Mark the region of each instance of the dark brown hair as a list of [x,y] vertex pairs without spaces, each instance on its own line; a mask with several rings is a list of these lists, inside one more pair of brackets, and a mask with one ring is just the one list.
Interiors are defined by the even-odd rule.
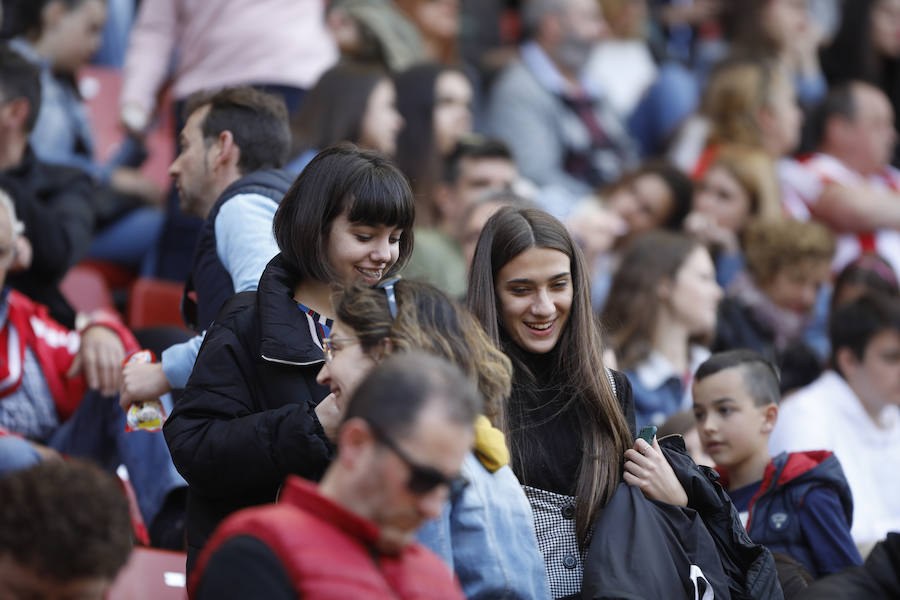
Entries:
[[31,132],[35,125],[40,110],[42,98],[42,92],[39,69],[18,53],[4,44],[0,44],[0,104],[5,104],[21,98],[29,104],[29,113],[25,123],[25,132]]
[[0,557],[6,556],[37,575],[62,582],[91,577],[114,578],[127,559],[132,547],[132,528],[126,496],[114,477],[85,462],[68,460],[47,462],[0,478]]
[[426,407],[438,405],[447,422],[470,428],[482,410],[482,400],[474,384],[458,366],[444,357],[421,352],[406,352],[393,355],[373,369],[365,376],[349,400],[343,420],[361,419],[392,440],[408,438],[414,435],[419,417]]
[[420,223],[425,226],[432,225],[438,218],[437,208],[433,201],[433,186],[441,180],[442,161],[434,134],[434,113],[436,101],[436,88],[439,77],[446,72],[463,72],[452,67],[435,63],[423,63],[412,67],[394,77],[394,81],[397,88],[397,108],[404,120],[405,125],[398,135],[396,159],[399,167],[409,178],[416,197]]
[[691,253],[702,246],[698,241],[684,234],[666,231],[653,231],[639,236],[626,249],[621,262],[613,278],[608,296],[600,319],[608,332],[621,369],[633,368],[647,357],[652,349],[652,341],[662,302],[658,292],[659,284],[667,279],[674,281],[678,271]]
[[518,356],[521,352],[504,333],[500,319],[500,303],[496,288],[496,277],[501,268],[529,248],[548,248],[562,252],[569,257],[573,289],[573,300],[568,321],[557,343],[566,352],[558,352],[555,370],[563,384],[561,391],[569,398],[562,411],[575,411],[581,429],[577,432],[583,452],[574,489],[576,498],[576,529],[580,544],[585,542],[594,519],[611,496],[620,480],[624,451],[632,445],[629,428],[603,367],[600,329],[590,303],[590,285],[586,263],[580,250],[562,224],[549,214],[538,209],[503,207],[488,220],[477,245],[470,274],[467,304],[488,334],[512,359],[515,373],[513,392],[505,408],[504,427],[510,447],[513,467],[519,475],[528,468],[523,459],[529,448],[541,442],[528,435],[527,426],[513,428],[512,423],[525,424],[531,420],[522,400],[537,393],[539,384],[534,375]]
[[351,223],[377,224],[402,228],[399,258],[385,276],[389,276],[403,267],[411,254],[413,246],[413,225],[415,218],[415,207],[407,179],[385,155],[375,151],[361,150],[349,143],[342,143],[323,150],[304,169],[285,195],[273,219],[273,231],[283,259],[302,280],[311,279],[330,283],[336,281],[337,277],[327,259],[327,243],[333,220],[344,212]]
[[200,126],[205,144],[210,146],[223,131],[231,131],[235,145],[240,149],[238,168],[243,175],[262,169],[279,168],[285,164],[290,147],[290,133],[287,110],[283,101],[280,97],[260,91],[250,86],[240,86],[220,90],[212,93],[200,92],[188,98],[184,111],[185,120],[198,109],[209,106],[209,111]]
[[343,62],[326,71],[307,95],[301,107],[292,119],[290,125],[293,139],[291,155],[296,156],[307,150],[319,150],[342,141],[360,143],[361,123],[373,91],[381,81],[391,81],[386,72],[370,65]]

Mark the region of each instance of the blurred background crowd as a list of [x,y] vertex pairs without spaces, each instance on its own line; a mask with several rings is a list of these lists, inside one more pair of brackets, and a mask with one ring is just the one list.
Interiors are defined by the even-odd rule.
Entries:
[[[0,198],[14,207],[8,246],[1,247],[6,286],[43,305],[64,333],[120,329],[118,352],[106,361],[73,353],[70,375],[84,362],[88,387],[123,396],[122,406],[165,395],[170,408],[186,385],[203,339],[185,327],[180,310],[195,303],[190,330],[206,331],[230,294],[256,288],[262,271],[283,245],[270,237],[273,213],[262,197],[279,198],[320,151],[343,141],[387,155],[409,180],[415,204],[414,244],[402,276],[429,282],[452,298],[464,300],[476,245],[485,223],[502,207],[539,208],[561,221],[582,251],[590,277],[590,305],[602,323],[605,364],[626,374],[633,391],[636,423],[684,434],[697,463],[716,464],[704,451],[693,416],[693,373],[716,351],[752,348],[778,368],[781,395],[807,389],[837,368],[833,314],[871,292],[888,299],[895,338],[880,358],[861,378],[878,406],[900,406],[900,289],[900,151],[897,146],[900,100],[900,0],[2,0],[0,71]],[[247,85],[283,101],[284,107],[247,109],[285,115],[289,132],[253,120],[244,133],[219,133],[197,95]],[[47,453],[65,413],[44,357],[27,351],[25,365],[43,369],[60,414],[54,417],[1,399],[0,427],[38,442],[38,454]],[[155,466],[152,497],[140,508],[155,543],[183,517],[183,484],[175,472],[166,484]],[[855,543],[864,550],[900,524],[897,483],[883,487],[885,520],[867,530],[853,529]],[[900,458],[900,424],[873,408],[868,411],[884,442],[864,449],[888,461]],[[132,371],[109,367],[135,347],[151,348],[162,360]],[[204,249],[227,273],[227,292],[210,300]],[[247,180],[248,175],[284,167],[292,178]],[[139,470],[124,461],[142,502]],[[39,75],[39,91],[28,86],[29,66]],[[783,434],[772,451],[795,449]],[[321,316],[309,302],[310,324]],[[239,230],[243,245],[227,246]],[[223,203],[234,194],[245,204]]]

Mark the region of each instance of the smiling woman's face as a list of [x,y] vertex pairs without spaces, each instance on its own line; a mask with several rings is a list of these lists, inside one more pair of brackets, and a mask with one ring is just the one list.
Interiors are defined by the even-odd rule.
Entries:
[[331,393],[342,402],[346,403],[355,391],[360,383],[375,365],[374,359],[365,352],[354,330],[336,319],[330,333],[330,342],[332,350],[332,357],[324,364],[317,377],[317,382],[321,385],[328,386]]
[[327,243],[327,255],[331,266],[337,275],[341,284],[348,285],[356,281],[363,281],[369,285],[375,285],[399,258],[402,229],[378,224],[374,225],[350,222],[344,212],[333,220]]
[[558,250],[548,248],[532,247],[519,254],[500,269],[495,282],[503,327],[507,334],[523,349],[531,353],[542,354],[551,351],[556,345],[566,325],[574,298],[574,294],[569,256]]

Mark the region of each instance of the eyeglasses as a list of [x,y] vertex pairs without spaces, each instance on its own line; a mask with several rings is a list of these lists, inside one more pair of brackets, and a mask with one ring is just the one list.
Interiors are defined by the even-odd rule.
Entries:
[[468,485],[468,481],[461,476],[448,477],[434,467],[421,465],[415,462],[386,435],[370,423],[369,426],[377,440],[388,448],[404,462],[410,471],[410,477],[407,483],[407,489],[412,493],[418,495],[427,494],[439,486],[447,486],[451,497],[458,495]]
[[398,314],[398,308],[394,289],[395,283],[402,278],[398,276],[382,281],[376,284],[375,288],[384,290],[386,294],[389,306],[389,309],[392,319],[396,319]]
[[334,355],[345,347],[362,342],[358,339],[346,338],[343,339],[337,338],[324,337],[322,341],[323,356],[326,364],[330,364],[334,360]]

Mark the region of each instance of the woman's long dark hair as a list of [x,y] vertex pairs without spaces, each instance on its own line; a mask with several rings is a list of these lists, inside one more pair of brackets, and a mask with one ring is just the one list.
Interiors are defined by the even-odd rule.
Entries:
[[503,428],[508,437],[514,470],[520,474],[529,467],[523,461],[528,449],[539,443],[523,426],[529,419],[524,400],[538,392],[539,382],[520,357],[522,352],[503,332],[495,280],[501,268],[529,248],[548,248],[562,252],[570,258],[570,268],[573,285],[573,299],[568,321],[557,343],[564,351],[554,353],[557,361],[554,371],[562,393],[568,397],[562,412],[575,411],[580,427],[578,434],[583,452],[575,485],[576,507],[575,521],[579,542],[583,544],[598,513],[612,495],[621,478],[624,451],[632,445],[629,428],[603,367],[600,328],[591,307],[587,266],[580,250],[562,224],[552,216],[538,209],[505,207],[489,219],[479,239],[470,274],[467,302],[469,308],[483,326],[489,337],[509,354],[514,366],[513,392],[504,414]]
[[780,51],[777,41],[766,32],[763,22],[764,12],[768,4],[775,0],[738,0],[730,2],[723,3],[724,8],[720,21],[725,32],[726,39],[732,40],[731,56],[735,57],[765,59],[771,59],[776,58]]
[[378,83],[389,78],[387,73],[373,66],[346,62],[338,64],[324,73],[303,102],[302,107],[291,120],[292,146],[290,156],[294,157],[308,150],[319,150],[343,141],[360,143],[361,123],[371,95]]
[[840,26],[831,44],[820,52],[823,71],[831,85],[852,80],[862,80],[880,87],[882,83],[881,65],[871,34],[871,24],[872,12],[880,0],[854,0],[843,2]]
[[444,73],[458,69],[435,63],[424,63],[412,67],[394,77],[397,90],[397,108],[404,120],[405,125],[398,135],[397,142],[396,163],[409,179],[416,199],[419,225],[430,226],[435,222],[438,216],[432,197],[434,185],[439,181],[443,162],[434,135],[434,115],[437,79]]

